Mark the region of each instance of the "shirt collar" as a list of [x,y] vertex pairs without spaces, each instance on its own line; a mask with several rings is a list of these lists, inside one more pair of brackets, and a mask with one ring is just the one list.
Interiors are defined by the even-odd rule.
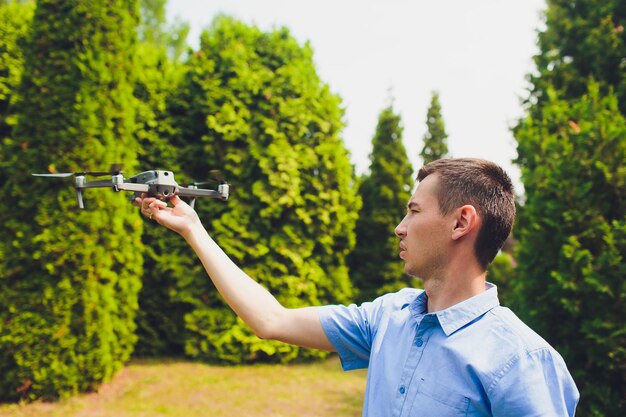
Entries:
[[[491,309],[498,306],[499,302],[497,294],[497,288],[494,284],[486,283],[485,287],[485,291],[468,299],[446,309],[432,313],[432,315],[436,316],[446,336],[450,336],[454,332],[478,318]],[[418,319],[427,314],[427,304],[428,298],[424,290],[414,300],[410,306],[410,310],[414,318]]]

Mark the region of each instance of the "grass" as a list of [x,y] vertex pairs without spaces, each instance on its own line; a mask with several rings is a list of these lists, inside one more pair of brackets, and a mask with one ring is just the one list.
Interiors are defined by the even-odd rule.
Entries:
[[97,393],[82,394],[67,400],[54,403],[36,402],[28,404],[0,404],[0,417],[210,417],[289,417],[293,416],[306,417],[360,417],[365,384],[366,371],[343,372],[336,356],[320,363],[289,365],[263,365],[226,367],[171,360],[137,360],[132,362],[110,382],[102,385]]

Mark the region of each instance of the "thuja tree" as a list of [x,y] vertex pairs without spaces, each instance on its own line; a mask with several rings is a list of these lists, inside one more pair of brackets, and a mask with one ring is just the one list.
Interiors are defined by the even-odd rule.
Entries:
[[[181,165],[188,178],[207,179],[214,168],[233,185],[234,193],[229,202],[198,200],[197,211],[212,235],[238,265],[272,292],[284,306],[293,307],[350,301],[351,289],[345,258],[354,245],[354,227],[360,203],[353,186],[355,180],[347,152],[340,136],[343,114],[340,100],[316,74],[311,47],[301,46],[285,28],[267,32],[220,15],[202,35],[200,48],[191,58],[188,71],[171,110],[180,134],[175,145],[181,149]],[[185,349],[189,357],[234,362],[259,360],[284,361],[322,354],[256,338],[223,303],[200,268],[178,271],[179,299],[191,304],[194,310],[184,316],[188,333]]]
[[445,129],[445,125],[441,111],[441,105],[439,99],[439,94],[433,91],[430,104],[428,109],[426,122],[427,130],[423,138],[423,147],[420,155],[424,164],[446,157],[448,153],[447,140],[448,135]]
[[134,322],[142,266],[141,245],[141,222],[125,196],[106,190],[91,190],[85,194],[86,210],[77,210],[71,181],[33,179],[28,173],[35,171],[54,172],[102,169],[121,162],[131,172],[136,166],[136,146],[133,136],[134,125],[133,70],[137,7],[133,1],[97,1],[85,2],[42,0],[36,6],[32,27],[32,39],[26,47],[17,125],[14,134],[14,141],[7,153],[10,175],[1,189],[6,201],[0,208],[0,225],[3,242],[0,272],[0,398],[11,399],[19,396],[53,398],[91,389],[112,376],[130,356],[136,339]]
[[[139,38],[136,50],[137,61],[134,94],[138,102],[135,134],[139,146],[138,161],[141,170],[162,169],[175,172],[177,182],[184,183],[185,179],[179,165],[178,148],[171,143],[175,130],[168,109],[168,101],[180,84],[185,66],[174,59],[170,40],[174,38],[184,40],[186,29],[176,29],[173,33],[165,23],[165,0],[142,0],[141,5],[141,23],[138,28]],[[138,341],[134,356],[179,355],[183,354],[184,338],[184,316],[188,304],[175,301],[172,296],[177,293],[176,280],[180,270],[186,273],[194,264],[194,259],[185,243],[175,234],[149,223],[143,230],[142,240],[144,244],[144,272],[139,299],[139,311],[137,317],[137,329]]]
[[190,28],[189,24],[181,20],[177,19],[171,24],[167,24],[167,17],[166,8],[167,0],[139,0],[141,19],[138,29],[138,35],[139,41],[145,45],[152,45],[165,50],[167,56],[174,62],[178,62],[188,49],[186,41]]
[[588,93],[577,101],[561,100],[552,89],[539,115],[525,118],[515,129],[523,184],[526,192],[524,208],[516,232],[519,242],[515,303],[521,316],[562,353],[581,392],[580,414],[588,416],[623,416],[626,412],[626,306],[626,263],[624,257],[626,251],[626,123],[618,108],[615,95],[602,96],[598,84],[591,84]]
[[363,204],[356,227],[357,242],[354,250],[349,257],[352,283],[359,289],[359,301],[370,300],[378,295],[410,285],[416,286],[415,280],[404,274],[402,261],[398,257],[398,246],[399,240],[395,235],[395,228],[405,214],[414,181],[413,175],[414,171],[409,161],[402,139],[403,130],[400,116],[394,113],[392,106],[388,106],[380,113],[376,130],[372,143],[369,172],[362,180],[359,189]]
[[16,122],[15,107],[18,97],[18,89],[20,82],[23,64],[23,45],[26,41],[30,28],[34,5],[29,3],[25,4],[11,2],[7,4],[0,3],[0,184],[5,183],[8,157],[3,154],[5,148],[10,147],[12,142],[12,130]]
[[[624,414],[625,369],[623,327],[623,268],[621,264],[624,251],[624,145],[623,116],[626,109],[626,85],[623,59],[626,54],[625,7],[622,1],[575,0],[570,2],[548,0],[546,12],[546,28],[538,36],[539,54],[535,56],[536,70],[530,77],[529,116],[515,128],[527,202],[520,211],[519,229],[525,235],[520,241],[519,277],[514,288],[514,295],[525,316],[550,340],[555,342],[564,354],[582,393],[580,413],[584,415],[615,416]],[[548,283],[545,293],[540,291],[541,278]],[[588,84],[590,79],[595,81],[589,90]]]
[[626,7],[623,0],[548,0],[545,15],[546,29],[539,34],[538,43],[540,51],[534,58],[537,70],[529,76],[532,83],[532,102],[541,104],[547,97],[547,89],[556,89],[563,98],[578,98],[585,93],[588,79],[592,78],[597,81],[603,94],[607,94],[610,87],[615,92],[622,114],[626,114],[626,64],[624,60],[626,53]]

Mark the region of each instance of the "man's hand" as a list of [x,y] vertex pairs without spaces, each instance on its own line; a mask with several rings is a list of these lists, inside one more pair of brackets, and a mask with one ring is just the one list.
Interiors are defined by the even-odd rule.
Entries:
[[174,194],[170,199],[171,207],[168,206],[166,202],[153,197],[148,197],[143,193],[141,198],[136,198],[135,203],[141,207],[141,213],[146,217],[157,222],[166,227],[180,234],[184,237],[193,227],[201,224],[197,213],[186,203]]

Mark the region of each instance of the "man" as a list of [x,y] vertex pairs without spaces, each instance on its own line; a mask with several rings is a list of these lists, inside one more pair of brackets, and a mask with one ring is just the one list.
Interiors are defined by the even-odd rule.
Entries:
[[303,346],[338,352],[344,369],[369,368],[363,416],[573,416],[580,396],[562,358],[551,346],[518,319],[510,310],[499,306],[496,287],[486,282],[486,269],[510,234],[515,214],[513,186],[507,174],[494,163],[476,159],[442,159],[426,165],[418,172],[418,185],[407,206],[407,214],[396,229],[406,274],[423,279],[424,290],[405,289],[359,306],[332,306],[286,309],[268,292],[236,266],[208,235],[194,211],[177,197],[171,199],[172,207],[155,198],[138,199],[143,214],[181,234],[196,252],[215,285],[227,302],[258,336]]

